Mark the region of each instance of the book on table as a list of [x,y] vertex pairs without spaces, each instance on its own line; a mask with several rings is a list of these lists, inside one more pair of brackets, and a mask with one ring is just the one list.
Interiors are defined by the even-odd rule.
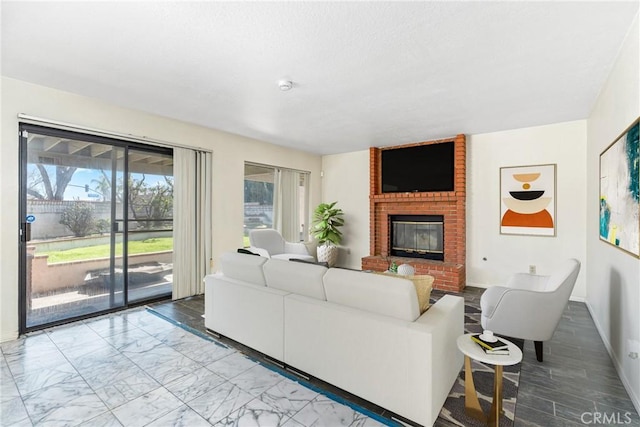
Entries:
[[471,335],[471,339],[479,345],[484,349],[489,351],[508,350],[508,346],[506,342],[503,341],[496,337],[496,341],[487,341],[480,338],[480,334]]
[[510,354],[508,348],[508,347],[503,349],[493,350],[489,350],[483,347],[481,347],[484,351],[486,354],[493,355],[508,355]]

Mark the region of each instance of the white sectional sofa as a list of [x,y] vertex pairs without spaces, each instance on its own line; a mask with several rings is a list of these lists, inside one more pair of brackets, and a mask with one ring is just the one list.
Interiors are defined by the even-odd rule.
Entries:
[[461,297],[446,295],[420,315],[415,287],[410,280],[356,271],[234,253],[224,253],[220,260],[221,272],[205,277],[205,326],[210,330],[239,342],[291,367],[334,385],[421,425],[433,425],[461,368],[463,359],[456,345],[456,338],[463,333],[464,304]]

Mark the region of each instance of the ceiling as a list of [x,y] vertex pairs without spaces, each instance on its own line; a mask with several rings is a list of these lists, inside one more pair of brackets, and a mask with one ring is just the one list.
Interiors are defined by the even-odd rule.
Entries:
[[[330,154],[449,137],[459,133],[476,134],[587,118],[607,77],[639,7],[637,1],[509,2],[191,2],[187,1],[139,2],[2,2],[2,75],[96,98],[121,106],[136,109],[319,154]],[[289,92],[279,91],[277,80],[290,78],[294,86]]]

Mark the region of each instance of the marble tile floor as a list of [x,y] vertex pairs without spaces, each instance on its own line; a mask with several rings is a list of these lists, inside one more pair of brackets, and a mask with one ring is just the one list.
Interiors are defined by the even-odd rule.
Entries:
[[[640,426],[640,418],[610,359],[585,303],[570,301],[552,339],[544,344],[544,361],[540,364],[536,359],[532,342],[526,342],[519,381],[514,423],[515,427],[571,427],[589,425],[607,425],[604,416],[620,425]],[[164,315],[201,331],[205,331],[201,316],[204,311],[204,299],[199,296],[183,300],[154,304],[153,308]],[[479,322],[480,298],[485,289],[472,287],[467,287],[462,294],[468,307],[477,309],[464,315],[473,319],[465,323]],[[355,402],[371,411],[385,415],[384,411],[366,402]],[[439,417],[435,425],[439,427],[450,427],[455,425]],[[441,296],[444,292],[434,290],[432,296]],[[344,399],[353,399],[351,395],[343,394]],[[339,395],[341,390],[330,389]]]
[[197,336],[155,315],[144,308],[138,308],[28,334],[20,339],[0,344],[0,425],[5,426],[211,426],[336,426],[341,425],[378,426],[382,423],[328,397],[302,385],[293,377],[283,376],[231,348],[214,341]]
[[[293,426],[328,425],[380,425],[381,420],[367,417],[342,404],[299,384],[294,378],[280,377],[231,347],[224,347],[200,338],[140,308],[38,332],[0,346],[0,426],[63,425],[109,426],[132,425],[173,426],[282,425]],[[621,424],[640,426],[640,419],[614,368],[584,303],[570,302],[553,339],[545,344],[545,361],[541,364],[536,361],[532,343],[526,343],[515,414],[515,425],[537,427],[594,425],[593,417],[598,413],[617,417]],[[153,303],[151,309],[196,331],[205,332],[203,321],[204,299],[200,296],[182,300]],[[483,289],[467,287],[463,294],[468,306],[478,307]],[[453,426],[448,421],[438,419],[436,426]],[[376,413],[364,402],[353,401]]]

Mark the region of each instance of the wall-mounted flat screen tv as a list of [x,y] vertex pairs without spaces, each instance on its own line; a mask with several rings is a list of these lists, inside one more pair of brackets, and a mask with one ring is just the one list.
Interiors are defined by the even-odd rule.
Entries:
[[381,150],[382,193],[407,192],[427,192],[454,191],[455,161],[455,142],[448,142],[385,150]]

